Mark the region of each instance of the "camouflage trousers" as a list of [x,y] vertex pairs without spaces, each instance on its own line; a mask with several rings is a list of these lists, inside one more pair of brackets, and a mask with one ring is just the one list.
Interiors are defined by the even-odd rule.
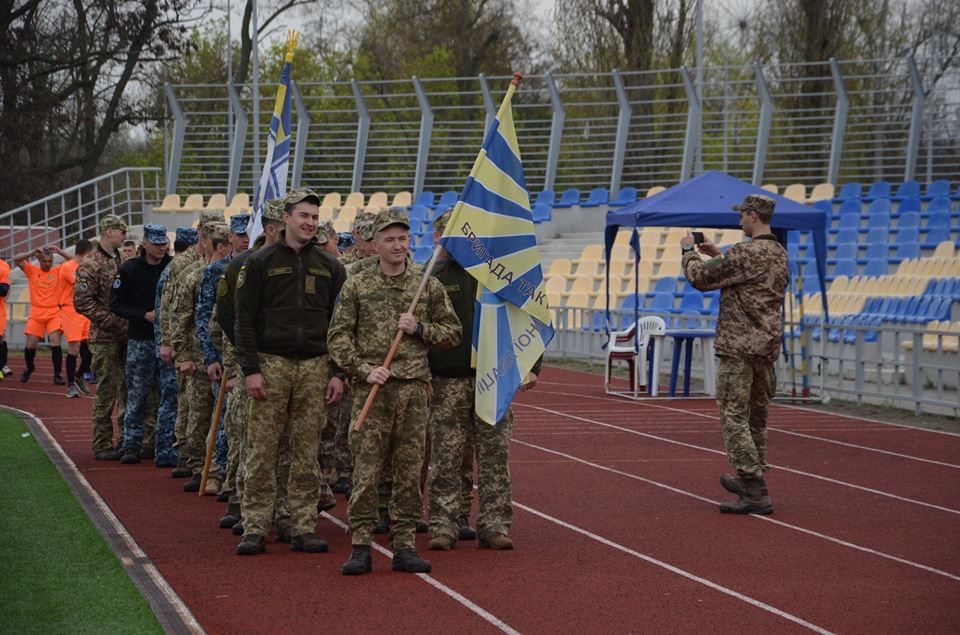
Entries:
[[766,464],[767,444],[767,434],[766,425],[770,400],[776,391],[776,379],[773,363],[765,360],[718,355],[717,378],[717,400],[726,453],[731,464],[742,477],[759,477],[770,467]]
[[472,493],[472,468],[474,443],[478,467],[479,510],[477,520],[478,535],[483,538],[496,534],[506,534],[512,523],[512,483],[509,468],[509,446],[513,424],[512,409],[493,427],[475,416],[475,378],[437,378],[433,379],[434,394],[430,404],[430,426],[432,441],[429,490],[430,494],[430,524],[434,535],[446,534],[455,538],[458,534],[458,516],[469,516]]
[[158,467],[173,466],[177,464],[178,456],[177,451],[174,447],[175,437],[175,428],[178,409],[178,391],[177,374],[174,366],[158,360],[159,372],[159,402],[157,416],[155,443],[155,463]]
[[242,498],[243,478],[242,462],[243,458],[243,447],[245,443],[247,418],[249,413],[249,397],[246,392],[245,385],[245,380],[241,372],[237,372],[237,383],[231,392],[225,420],[228,447],[226,476],[223,489],[230,497],[228,501],[232,504],[239,504]]
[[[150,411],[151,393],[156,394],[159,382],[159,360],[156,354],[155,340],[140,340],[132,339],[127,341],[127,354],[124,373],[127,390],[127,406],[124,421],[124,448],[139,452],[144,446],[153,447],[156,422],[156,410]],[[148,412],[153,423],[148,431],[147,426]],[[156,408],[156,399],[153,399],[153,407]]]
[[335,445],[340,415],[340,403],[326,406],[326,415],[321,430],[321,435],[318,453],[318,458],[321,468],[322,473],[336,475],[336,447]]
[[118,421],[121,428],[117,437],[121,441],[124,435],[122,428],[126,407],[126,390],[124,378],[124,368],[126,357],[126,342],[120,343],[91,343],[92,363],[94,373],[98,380],[92,411],[93,443],[93,451],[96,453],[112,449],[114,445],[114,430],[113,415],[114,405],[118,404]]
[[353,471],[353,460],[349,442],[349,434],[352,418],[352,410],[353,392],[351,388],[346,388],[338,405],[338,415],[334,447],[335,464],[338,477],[349,478]]
[[315,531],[317,509],[320,493],[320,479],[317,458],[321,426],[325,418],[324,393],[330,377],[329,357],[325,356],[303,360],[291,360],[275,355],[261,354],[260,365],[266,386],[267,398],[263,400],[250,399],[244,462],[245,477],[242,506],[245,533],[266,535],[270,528],[277,500],[278,461],[283,438],[288,438],[289,472],[286,481],[287,505],[294,535]]
[[[393,548],[414,548],[414,531],[422,515],[421,470],[423,465],[427,414],[427,384],[423,381],[390,379],[380,390],[361,429],[357,431],[351,426],[349,440],[354,460],[353,487],[348,507],[348,516],[353,545],[371,544],[372,530],[378,519],[378,488],[381,478],[381,467],[390,461],[392,486],[388,509],[393,529]],[[371,389],[371,384],[359,383],[353,386],[353,421],[357,419]]]
[[186,457],[186,464],[191,470],[194,475],[200,474],[203,468],[206,452],[207,436],[209,432],[214,405],[214,398],[211,386],[211,381],[206,373],[199,369],[187,378],[187,387],[189,410],[185,439],[184,450]]
[[177,451],[179,464],[183,465],[187,465],[186,437],[190,408],[188,384],[189,376],[179,372],[176,372],[176,380],[178,389],[177,398],[177,412],[174,430],[174,443],[173,447]]
[[[225,391],[220,411],[214,448],[213,459],[210,470],[210,475],[215,475],[219,472],[220,478],[225,479],[225,475],[228,467],[227,463],[228,459],[227,420],[231,395],[231,391],[225,388]],[[211,384],[214,408],[219,397],[221,381],[213,381]]]

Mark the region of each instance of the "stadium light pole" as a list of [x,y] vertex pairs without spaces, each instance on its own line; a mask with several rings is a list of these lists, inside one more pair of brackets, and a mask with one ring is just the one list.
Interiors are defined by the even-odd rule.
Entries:
[[704,0],[698,0],[696,12],[696,66],[697,70],[695,79],[696,81],[696,87],[697,99],[701,107],[699,113],[696,124],[698,131],[698,142],[695,149],[696,165],[695,171],[698,175],[703,172],[703,154],[702,150],[703,146],[702,137],[703,119],[702,115],[703,99],[704,73],[704,61],[703,57],[704,53],[703,12],[703,6]]
[[[258,38],[258,29],[257,0],[252,0],[252,80],[253,102],[253,190],[255,194],[260,181],[260,174],[261,168],[260,164],[259,143],[259,83],[258,50],[259,43]],[[282,184],[282,188],[286,191],[286,184]]]
[[[231,0],[227,0],[227,33],[226,52],[227,74],[227,85],[229,93],[232,85],[232,31],[231,27],[232,11]],[[228,110],[227,135],[228,133],[228,146],[232,152],[233,142],[234,112],[232,106]]]

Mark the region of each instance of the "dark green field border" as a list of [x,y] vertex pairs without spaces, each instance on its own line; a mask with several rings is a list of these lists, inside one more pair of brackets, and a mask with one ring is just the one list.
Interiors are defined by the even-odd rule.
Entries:
[[184,602],[169,584],[107,505],[80,472],[39,418],[32,413],[7,406],[1,408],[21,417],[35,439],[73,492],[87,515],[106,541],[135,585],[146,600],[166,633],[177,635],[184,634],[201,634],[205,632]]

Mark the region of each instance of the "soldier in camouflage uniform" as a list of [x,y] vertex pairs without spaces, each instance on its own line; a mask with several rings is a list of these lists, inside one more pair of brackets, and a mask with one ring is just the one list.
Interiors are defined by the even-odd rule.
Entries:
[[774,369],[782,334],[781,309],[789,276],[787,254],[770,229],[775,202],[765,195],[748,195],[741,205],[732,208],[740,213],[740,226],[751,241],[734,245],[724,255],[710,240],[699,244],[699,251],[712,258],[704,262],[695,251],[693,237],[689,233],[682,241],[684,272],[689,283],[701,291],[721,289],[716,335],[717,371],[717,398],[727,456],[737,473],[736,477],[723,474],[720,485],[741,498],[735,503],[724,503],[720,507],[721,512],[770,514],[773,508],[763,476],[769,467],[766,462],[766,426],[769,403],[777,388]]
[[[513,415],[510,409],[494,427],[475,416],[475,369],[471,368],[472,338],[466,336],[452,352],[431,348],[429,358],[433,390],[430,406],[431,453],[429,486],[430,523],[433,536],[429,548],[433,550],[450,550],[459,539],[471,539],[478,536],[469,526],[468,519],[472,494],[472,468],[475,443],[478,466],[478,489],[480,502],[477,526],[481,548],[513,549],[513,541],[506,535],[512,523],[512,485],[508,462]],[[442,251],[432,273],[443,285],[462,324],[464,333],[473,333],[478,281]],[[439,240],[453,212],[448,210],[434,221],[435,240]],[[538,361],[520,390],[535,387],[542,363]]]
[[[90,347],[92,351],[94,370],[99,382],[93,404],[93,452],[97,460],[119,460],[122,456],[113,446],[114,429],[112,415],[115,403],[119,403],[118,422],[122,422],[125,413],[126,392],[122,382],[124,361],[126,356],[127,321],[109,311],[110,292],[120,265],[119,249],[126,237],[127,223],[117,215],[107,215],[100,220],[100,237],[91,255],[81,263],[76,272],[74,303],[76,310],[91,321]],[[122,423],[119,438],[123,439]]]
[[224,257],[230,249],[227,239],[228,227],[225,223],[213,222],[202,225],[201,241],[207,258],[184,271],[177,285],[176,294],[172,308],[171,324],[173,332],[171,341],[179,369],[187,375],[187,398],[190,404],[184,443],[182,450],[192,474],[191,480],[182,487],[186,493],[199,491],[206,450],[206,438],[210,427],[214,404],[210,378],[206,373],[197,333],[196,306],[203,274],[207,264]]
[[[128,395],[128,405],[124,422],[124,440],[121,460],[123,464],[139,464],[144,446],[145,422],[148,398],[159,382],[158,360],[154,335],[156,288],[161,274],[171,260],[167,252],[168,239],[164,225],[148,224],[144,227],[144,237],[141,254],[124,262],[114,281],[111,296],[111,310],[128,321],[128,346],[125,373]],[[153,458],[153,449],[141,458]]]
[[173,364],[176,371],[178,390],[174,448],[178,455],[178,466],[172,471],[172,476],[176,478],[192,477],[192,471],[189,467],[185,450],[187,425],[190,411],[189,391],[187,386],[189,375],[196,371],[187,360],[175,360],[172,345],[174,306],[178,285],[186,272],[196,266],[207,257],[204,243],[199,240],[204,224],[223,220],[222,211],[206,211],[201,212],[198,230],[198,238],[193,248],[178,253],[170,264],[160,306],[160,357],[162,362]]
[[316,236],[320,197],[307,189],[290,192],[284,199],[284,229],[277,243],[259,250],[247,258],[237,278],[235,334],[238,361],[251,399],[246,439],[244,492],[241,506],[244,536],[236,551],[238,555],[253,555],[264,551],[276,500],[279,447],[286,436],[289,450],[289,474],[287,480],[287,500],[292,528],[292,550],[317,553],[328,551],[327,543],[315,535],[317,508],[320,496],[320,477],[317,459],[321,425],[325,417],[325,403],[334,403],[341,398],[343,372],[330,364],[326,339],[330,313],[346,275],[337,259],[317,247]]
[[[407,313],[420,283],[420,269],[408,266],[409,224],[403,208],[392,208],[379,214],[374,229],[379,263],[348,279],[338,300],[329,336],[329,347],[334,360],[354,376],[354,421],[358,416],[374,384],[382,387],[361,429],[349,432],[354,461],[353,486],[348,512],[353,548],[351,557],[342,567],[343,574],[356,575],[370,572],[372,531],[378,518],[378,488],[382,467],[388,459],[392,465],[392,492],[388,510],[393,523],[394,571],[430,572],[431,564],[417,555],[413,535],[422,513],[421,470],[423,464],[430,372],[427,361],[427,346],[452,347],[461,341],[461,326],[440,281],[430,278],[416,307]],[[381,365],[394,336],[393,323],[404,333],[389,371]]]
[[173,363],[171,349],[167,344],[166,358],[164,354],[163,337],[161,327],[164,318],[162,310],[164,291],[175,260],[182,255],[197,253],[192,247],[198,242],[198,233],[194,228],[177,228],[174,246],[177,255],[164,269],[157,284],[155,303],[154,337],[157,357],[159,361],[159,397],[155,441],[155,466],[160,467],[176,467],[178,463],[178,453],[174,446],[176,421],[178,414],[178,405],[179,389],[176,369]]
[[341,263],[346,267],[376,253],[376,249],[372,239],[373,237],[372,227],[377,215],[370,212],[361,212],[354,220],[352,231],[355,243],[353,250],[342,256]]

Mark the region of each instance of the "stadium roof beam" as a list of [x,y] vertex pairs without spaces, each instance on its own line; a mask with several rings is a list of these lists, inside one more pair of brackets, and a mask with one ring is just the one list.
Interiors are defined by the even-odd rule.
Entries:
[[351,183],[351,191],[356,192],[361,191],[363,171],[368,142],[371,120],[359,82],[355,79],[351,79],[351,86],[355,101],[358,115],[358,126],[353,171]]
[[616,197],[619,193],[625,158],[625,152],[632,111],[622,77],[618,70],[613,70],[612,75],[615,87],[619,109],[615,141],[610,187],[610,197]]
[[170,155],[166,173],[166,187],[165,191],[167,195],[176,193],[186,127],[186,117],[171,86],[167,82],[164,86],[164,92],[174,120],[174,130]]
[[835,112],[827,177],[827,183],[837,184],[844,143],[844,138],[849,110],[849,98],[839,66],[835,59],[831,58],[829,62],[837,100]]
[[760,97],[761,107],[752,180],[753,185],[758,186],[762,185],[766,161],[766,157],[769,141],[774,108],[774,104],[760,64],[754,62],[754,67],[758,96]]
[[247,123],[247,116],[235,84],[229,83],[227,87],[230,107],[230,111],[234,119],[234,131],[230,149],[227,195],[227,200],[232,200],[238,189],[240,172],[243,161]]
[[913,56],[911,55],[906,58],[913,94],[912,107],[904,175],[904,181],[913,180],[914,178],[921,134],[922,128],[925,99],[922,82]]
[[565,121],[565,111],[559,90],[551,70],[544,77],[550,96],[552,111],[552,117],[544,186],[544,190],[555,190],[555,181]]
[[308,110],[304,102],[296,80],[291,80],[291,92],[297,111],[297,126],[296,144],[294,154],[294,162],[291,188],[295,189],[300,187],[304,164],[311,122]]
[[701,106],[688,69],[685,65],[681,70],[681,74],[688,103],[688,109],[680,178],[681,183],[691,178],[692,166],[697,148],[700,143],[700,116]]
[[412,80],[421,112],[420,126],[414,179],[413,194],[414,198],[418,197],[423,190],[427,166],[434,119],[434,115],[421,81],[417,76],[413,76]]

